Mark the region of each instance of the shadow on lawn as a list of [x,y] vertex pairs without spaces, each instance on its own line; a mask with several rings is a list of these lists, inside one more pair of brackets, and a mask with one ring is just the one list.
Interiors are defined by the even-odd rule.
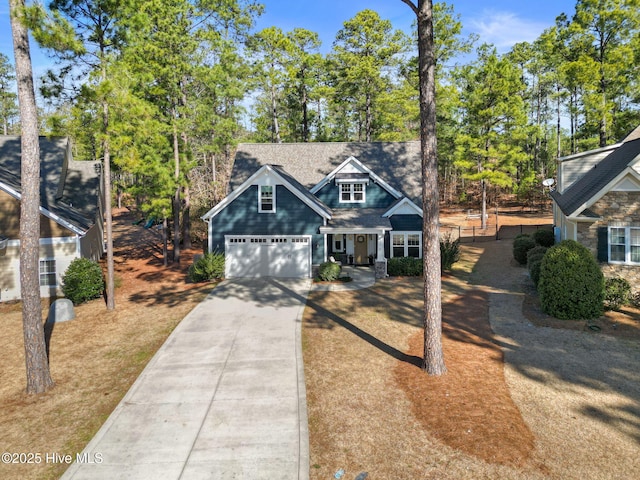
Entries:
[[512,259],[511,241],[486,243],[470,277],[470,283],[493,290],[489,295],[490,308],[497,311],[509,301],[515,306],[509,317],[492,321],[492,326],[503,340],[502,345],[507,356],[506,361],[524,376],[541,384],[549,383],[549,374],[568,388],[572,385],[592,391],[596,395],[606,392],[616,392],[621,399],[603,404],[606,408],[584,404],[575,405],[575,412],[607,425],[615,425],[617,430],[640,443],[640,374],[636,366],[640,363],[640,348],[637,339],[621,339],[588,330],[576,330],[573,321],[567,320],[567,329],[538,327],[530,323],[523,313],[523,300],[529,280],[524,268],[515,265]]

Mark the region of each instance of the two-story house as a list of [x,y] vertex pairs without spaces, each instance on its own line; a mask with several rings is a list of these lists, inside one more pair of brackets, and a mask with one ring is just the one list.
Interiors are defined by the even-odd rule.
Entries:
[[314,266],[331,258],[354,265],[375,265],[377,276],[386,276],[386,259],[393,257],[422,257],[421,162],[419,142],[375,143],[340,143],[244,144],[239,146],[232,171],[229,195],[202,217],[208,224],[208,250],[224,252],[226,257],[226,277],[311,277]]

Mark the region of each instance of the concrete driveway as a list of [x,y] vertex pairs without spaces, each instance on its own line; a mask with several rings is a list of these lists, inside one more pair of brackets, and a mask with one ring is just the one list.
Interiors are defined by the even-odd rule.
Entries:
[[300,338],[302,314],[311,280],[243,279],[223,282],[179,324],[81,455],[82,462],[76,462],[66,472],[62,479],[226,479],[308,479],[309,461],[306,401]]

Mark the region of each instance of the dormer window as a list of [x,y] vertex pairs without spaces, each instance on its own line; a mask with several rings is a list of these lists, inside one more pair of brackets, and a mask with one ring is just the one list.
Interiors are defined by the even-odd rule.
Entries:
[[270,185],[259,185],[258,211],[261,213],[275,213],[275,200],[274,187]]
[[340,183],[340,203],[365,203],[365,183]]

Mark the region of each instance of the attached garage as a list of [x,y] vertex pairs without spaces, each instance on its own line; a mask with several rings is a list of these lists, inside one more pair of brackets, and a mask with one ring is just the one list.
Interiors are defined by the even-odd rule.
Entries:
[[234,236],[226,235],[225,240],[225,274],[226,278],[239,277],[269,277],[292,278],[311,278],[312,257],[311,244],[311,236],[307,235],[293,236],[284,235],[280,236],[273,235],[253,236]]

